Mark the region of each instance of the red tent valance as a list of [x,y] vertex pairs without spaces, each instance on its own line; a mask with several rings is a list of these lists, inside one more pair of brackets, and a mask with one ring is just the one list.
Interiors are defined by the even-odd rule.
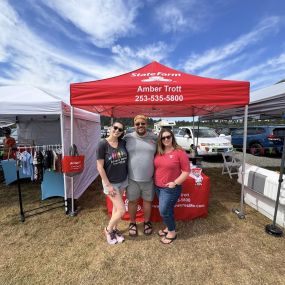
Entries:
[[111,78],[88,82],[76,83],[70,84],[70,105],[80,108],[98,113],[102,115],[116,117],[132,117],[138,114],[144,114],[151,117],[172,117],[202,115],[249,104],[249,82],[242,81],[222,80],[195,76],[172,69],[157,62],[153,62],[143,67],[122,75]]

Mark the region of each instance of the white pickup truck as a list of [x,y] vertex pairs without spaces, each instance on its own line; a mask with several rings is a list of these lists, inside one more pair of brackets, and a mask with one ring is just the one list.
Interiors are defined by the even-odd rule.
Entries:
[[[191,151],[195,145],[196,146],[198,155],[205,156],[211,156],[220,154],[223,152],[232,151],[233,147],[231,143],[227,139],[218,136],[214,129],[209,128],[205,127],[195,128],[193,136],[193,128],[190,126],[179,127],[179,128],[175,130],[175,137],[177,142],[181,147],[187,151]],[[194,137],[194,142],[193,140]]]

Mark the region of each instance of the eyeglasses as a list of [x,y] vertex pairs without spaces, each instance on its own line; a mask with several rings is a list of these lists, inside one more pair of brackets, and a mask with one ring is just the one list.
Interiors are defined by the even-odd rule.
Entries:
[[165,139],[169,140],[173,137],[170,135],[167,136],[161,137],[161,140],[167,140]]
[[139,123],[135,123],[135,126],[141,126],[139,125],[144,126],[147,124],[145,122],[141,122]]
[[113,126],[113,128],[116,132],[117,129],[119,132],[123,132],[125,130],[116,126]]

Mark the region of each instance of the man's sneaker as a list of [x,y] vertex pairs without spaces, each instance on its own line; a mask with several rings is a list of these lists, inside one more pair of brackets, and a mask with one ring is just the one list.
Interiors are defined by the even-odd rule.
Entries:
[[117,229],[115,229],[114,232],[116,236],[116,238],[119,244],[120,243],[121,243],[125,241],[125,239],[121,232]]
[[118,243],[118,239],[117,241],[116,235],[114,231],[110,232],[106,229],[108,228],[105,228],[105,233],[108,244],[113,245]]

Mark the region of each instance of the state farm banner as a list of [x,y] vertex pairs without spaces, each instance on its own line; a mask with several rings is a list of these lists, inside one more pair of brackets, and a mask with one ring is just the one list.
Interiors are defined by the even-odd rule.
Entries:
[[182,86],[179,82],[178,78],[181,79],[182,74],[179,72],[170,73],[166,73],[159,71],[155,73],[154,72],[150,73],[137,73],[135,72],[131,73],[131,77],[137,77],[142,82],[138,82],[135,97],[135,102],[153,102],[151,103],[160,102],[183,102],[184,98],[182,92]]
[[[195,184],[195,180],[189,176],[182,186],[182,193],[177,203],[176,203],[174,211],[176,220],[191,220],[200,217],[206,217],[208,213],[208,203],[210,187],[210,179],[206,175],[202,174],[203,178],[203,182],[200,186]],[[159,213],[158,200],[156,196],[155,196],[152,207],[151,221],[158,222],[162,220]],[[138,206],[136,220],[142,223],[143,217],[142,200],[140,200]],[[128,207],[128,200],[124,194],[123,198],[125,205],[127,211],[123,218],[125,220],[129,220]],[[112,204],[111,200],[107,196],[106,200],[108,212],[109,216],[111,216],[112,210]]]
[[71,105],[108,116],[119,117],[129,117],[141,113],[150,116],[161,116],[170,117],[199,115],[206,114],[213,110],[217,111],[230,108],[232,106],[243,106],[249,103],[249,82],[225,80],[214,79],[196,76],[181,72],[163,65],[157,62],[154,62],[134,71],[111,78],[95,81],[70,84],[70,99]]

